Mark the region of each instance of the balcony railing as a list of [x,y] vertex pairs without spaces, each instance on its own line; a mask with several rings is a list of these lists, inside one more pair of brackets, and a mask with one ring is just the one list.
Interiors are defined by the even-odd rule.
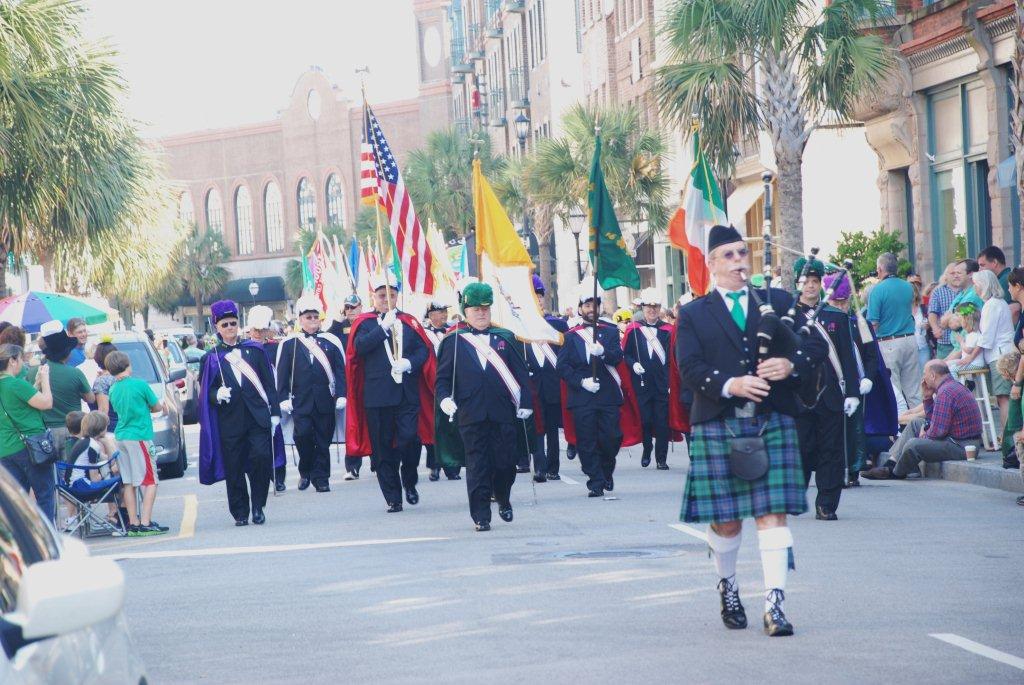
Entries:
[[468,118],[456,118],[453,123],[453,125],[456,131],[463,136],[468,136],[471,131],[471,120]]
[[464,39],[458,38],[453,38],[450,45],[451,55],[451,68],[452,72],[461,74],[472,73],[473,69],[466,54]]
[[489,114],[488,121],[490,126],[495,127],[502,127],[506,125],[507,121],[505,116],[506,110],[505,94],[503,89],[499,88],[494,88],[489,94],[488,100],[489,104]]
[[482,60],[485,55],[482,40],[482,27],[478,24],[471,24],[467,26],[466,55],[471,61]]
[[516,67],[509,70],[508,79],[509,101],[511,108],[519,110],[529,108],[529,103],[528,88],[529,84],[527,70],[523,67]]
[[508,11],[517,13],[521,13],[525,12],[525,0],[504,0],[504,8]]
[[503,2],[503,0],[486,0],[485,9],[485,13],[486,21],[489,23],[496,18],[500,14]]

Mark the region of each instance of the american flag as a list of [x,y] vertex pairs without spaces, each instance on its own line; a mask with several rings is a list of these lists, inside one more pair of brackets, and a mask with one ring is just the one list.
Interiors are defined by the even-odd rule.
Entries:
[[361,159],[361,198],[372,205],[374,193],[389,218],[391,232],[398,250],[398,254],[407,283],[411,291],[432,295],[434,289],[433,258],[393,154],[369,105],[364,108],[364,126]]

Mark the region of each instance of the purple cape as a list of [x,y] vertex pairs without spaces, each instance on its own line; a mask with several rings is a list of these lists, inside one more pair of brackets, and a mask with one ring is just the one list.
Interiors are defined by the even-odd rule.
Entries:
[[[200,375],[200,394],[197,399],[199,412],[200,435],[199,482],[205,485],[211,485],[225,479],[223,459],[220,453],[219,427],[217,413],[209,401],[209,393],[212,382],[220,373],[221,358],[225,353],[216,348],[203,357]],[[285,465],[285,449],[282,431],[279,425],[273,435],[274,467],[280,467]],[[263,352],[273,370],[273,362],[261,344],[253,341],[243,341],[240,346],[256,348]]]
[[865,369],[865,375],[873,381],[872,391],[864,398],[864,429],[866,435],[875,435],[896,436],[899,431],[897,402],[890,378],[891,372],[886,366],[874,334],[870,341],[866,341],[868,345],[874,347],[878,362],[876,369]]

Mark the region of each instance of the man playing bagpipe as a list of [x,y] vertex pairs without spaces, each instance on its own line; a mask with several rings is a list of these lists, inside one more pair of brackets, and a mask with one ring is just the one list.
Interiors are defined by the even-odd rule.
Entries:
[[321,332],[321,308],[319,300],[314,296],[303,296],[295,304],[301,330],[280,344],[277,362],[278,393],[282,398],[281,411],[291,415],[295,445],[299,453],[299,490],[306,490],[311,483],[317,492],[329,492],[330,447],[334,438],[337,422],[336,410],[346,407],[346,391],[345,364],[339,341],[334,335]]
[[583,324],[572,329],[566,334],[557,358],[557,370],[563,382],[563,421],[567,440],[576,445],[582,468],[588,479],[588,497],[603,497],[605,492],[615,489],[613,477],[617,453],[621,447],[639,443],[642,439],[642,429],[629,370],[625,365],[617,327],[598,320],[595,339],[595,327],[601,304],[600,293],[595,300],[592,283],[583,283],[578,305]]
[[412,316],[397,309],[398,284],[391,272],[371,277],[374,310],[359,317],[353,325],[346,354],[351,399],[346,418],[346,454],[350,457],[370,456],[389,513],[402,512],[402,490],[408,503],[413,506],[419,502],[417,469],[422,445],[433,443],[433,389],[436,359],[432,344],[421,324]]
[[[501,519],[510,523],[514,517],[509,495],[515,479],[518,454],[529,451],[533,426],[523,424],[533,414],[529,374],[518,343],[511,331],[491,325],[492,287],[484,283],[471,283],[463,290],[462,309],[468,325],[455,328],[446,336],[440,348],[435,395],[439,401],[438,407],[448,419],[437,416],[437,454],[444,464],[458,463],[461,451],[464,456],[470,513],[478,531],[490,530],[492,494],[497,503]],[[449,426],[453,418],[457,423],[457,434]]]
[[[247,526],[251,512],[253,524],[262,525],[265,521],[264,511],[274,467],[273,437],[280,423],[280,413],[274,379],[268,357],[258,342],[240,341],[238,306],[233,301],[218,301],[211,305],[212,318],[217,331],[218,344],[202,358],[200,376],[201,390],[199,398],[200,438],[200,482],[209,485],[221,480],[225,481],[230,512],[237,526]],[[284,458],[282,445],[280,459]]]

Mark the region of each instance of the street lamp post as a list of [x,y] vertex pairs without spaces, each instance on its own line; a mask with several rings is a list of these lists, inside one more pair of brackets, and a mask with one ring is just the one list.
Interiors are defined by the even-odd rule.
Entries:
[[580,253],[581,255],[580,237],[583,229],[583,225],[586,218],[584,214],[580,213],[571,213],[569,216],[570,229],[574,236],[576,244],[576,261],[578,277],[578,281],[582,282],[583,276],[583,271]]
[[259,284],[253,279],[248,286],[248,290],[250,294],[252,299],[252,304],[254,308],[256,305],[256,297],[259,291]]

